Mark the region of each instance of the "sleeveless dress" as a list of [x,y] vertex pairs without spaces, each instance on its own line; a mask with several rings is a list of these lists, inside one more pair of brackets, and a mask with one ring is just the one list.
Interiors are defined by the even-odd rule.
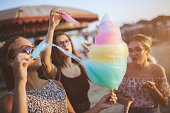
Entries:
[[[49,79],[49,83],[45,86],[43,88],[34,90],[26,91],[27,99],[28,112],[31,113],[68,113],[67,106],[66,96],[64,90],[58,86],[56,85],[54,81]],[[11,91],[7,93],[13,96],[13,92]]]
[[87,77],[84,72],[82,67],[80,65],[79,67],[81,71],[81,75],[77,77],[73,78],[69,78],[63,75],[59,67],[57,72],[56,79],[57,80],[59,80],[63,85],[66,91],[68,98],[74,109],[76,113],[81,113],[87,111],[89,108],[90,110],[90,102],[88,96],[89,84]]

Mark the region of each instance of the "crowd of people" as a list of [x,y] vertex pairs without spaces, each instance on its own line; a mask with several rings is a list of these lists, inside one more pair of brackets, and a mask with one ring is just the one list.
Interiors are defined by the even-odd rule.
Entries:
[[[7,94],[0,98],[0,112],[7,113],[28,113],[26,112],[33,113],[31,112],[66,113],[68,112],[73,113],[97,113],[103,110],[111,107],[117,102],[124,105],[124,113],[160,113],[160,109],[159,106],[162,105],[166,106],[168,103],[168,98],[170,95],[170,89],[169,84],[167,80],[165,70],[162,66],[157,64],[154,58],[150,55],[151,51],[152,42],[147,36],[140,34],[135,34],[131,39],[128,45],[129,53],[131,60],[127,65],[126,73],[117,91],[110,90],[110,93],[102,97],[97,104],[90,109],[90,103],[88,95],[89,87],[90,89],[89,83],[90,81],[82,64],[79,62],[66,55],[55,47],[50,46],[46,50],[42,52],[40,56],[36,58],[29,58],[34,49],[34,45],[28,40],[20,36],[15,37],[8,40],[5,43],[0,49],[0,68],[1,70],[8,89],[8,94]],[[46,38],[46,43],[54,43],[68,52],[72,54],[75,54],[74,48],[70,38],[66,34],[62,33],[54,33],[55,29],[59,24],[62,17],[62,12],[60,12],[60,9],[52,9],[50,13],[49,22],[49,26]]]

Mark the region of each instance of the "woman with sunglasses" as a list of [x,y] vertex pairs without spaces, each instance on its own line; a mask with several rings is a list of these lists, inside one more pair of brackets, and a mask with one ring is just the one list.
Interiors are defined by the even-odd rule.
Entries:
[[[40,79],[38,75],[39,74],[37,70],[42,67],[42,65],[40,57],[34,58],[30,58],[31,55],[34,48],[31,42],[28,40],[24,38],[20,37],[15,37],[17,38],[8,39],[0,50],[0,67],[3,76],[7,85],[7,86],[9,93],[0,98],[0,112],[5,113],[27,113],[27,112],[31,113],[35,112],[38,113],[42,112],[49,113],[65,113],[69,112],[73,113],[75,112],[72,107],[68,99],[64,89],[61,83],[53,80],[47,79],[49,80]],[[103,96],[101,100],[92,108],[88,111],[86,112],[89,113],[97,113],[105,109],[110,107],[115,103],[117,98],[113,92],[111,92],[107,95]]]
[[[49,74],[53,75],[55,76],[48,76],[48,78],[54,79],[60,81],[63,85],[65,89],[69,99],[76,113],[81,113],[88,110],[90,107],[90,102],[88,96],[89,84],[87,76],[85,71],[82,65],[78,62],[57,49],[56,47],[48,47],[43,54],[42,60],[46,65],[46,69]],[[61,18],[61,13],[59,9],[53,9],[50,14],[49,25],[49,30],[47,34],[47,43],[53,43],[57,45],[65,50],[70,53],[75,55],[75,52],[71,40],[66,34],[62,33],[56,33],[54,36],[54,30],[59,23],[62,17]],[[51,57],[52,59],[52,65],[51,62]]]
[[170,91],[169,84],[168,84],[164,68],[161,66],[155,63],[154,59],[150,56],[151,48],[151,40],[146,36],[141,34],[137,34],[132,38],[128,46],[129,50],[129,54],[131,59],[131,61],[127,66],[127,70],[122,82],[119,87],[118,92],[120,95],[120,97],[126,97],[127,99],[123,102],[127,103],[129,99],[128,98],[132,98],[134,99],[129,110],[129,113],[160,113],[159,104],[163,105],[167,105],[168,103],[168,98]]

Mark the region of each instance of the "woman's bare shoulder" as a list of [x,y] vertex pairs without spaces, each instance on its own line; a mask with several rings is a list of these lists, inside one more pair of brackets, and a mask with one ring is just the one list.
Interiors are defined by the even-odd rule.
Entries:
[[5,113],[10,113],[12,109],[13,97],[12,95],[7,94],[3,96],[0,98],[0,112]]
[[51,63],[51,69],[50,70],[52,71],[47,72],[48,71],[44,71],[46,72],[46,76],[48,79],[55,79],[56,74],[58,70],[56,66],[55,65]]
[[155,77],[165,77],[166,75],[164,67],[158,64],[151,64],[150,67],[151,65],[151,70],[153,73]]

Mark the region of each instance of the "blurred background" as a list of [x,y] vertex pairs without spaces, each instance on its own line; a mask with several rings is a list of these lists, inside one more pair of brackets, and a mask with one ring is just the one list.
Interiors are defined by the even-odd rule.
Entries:
[[[34,43],[38,44],[44,39],[47,32],[48,27],[48,23],[49,13],[51,9],[57,7],[61,9],[69,14],[81,23],[79,25],[75,25],[62,20],[58,28],[56,28],[56,32],[66,32],[71,38],[73,42],[74,46],[76,50],[77,56],[84,60],[85,57],[83,48],[80,44],[86,40],[88,42],[93,42],[95,37],[97,33],[97,29],[100,21],[105,13],[110,13],[114,21],[120,28],[123,40],[127,43],[134,34],[139,33],[144,34],[150,37],[153,43],[152,52],[151,54],[155,57],[158,63],[165,67],[166,72],[169,83],[170,83],[170,47],[170,0],[107,0],[0,0],[0,46],[8,39],[13,36],[18,35],[24,36]],[[90,101],[92,106],[106,93],[108,92],[108,89],[96,86],[91,83],[91,88],[89,92]],[[123,106],[117,103],[115,106],[109,109],[103,111],[103,113],[123,113]],[[7,92],[6,87],[1,74],[0,75],[0,96],[2,96]],[[170,103],[169,106],[162,108],[162,113],[170,113]]]

